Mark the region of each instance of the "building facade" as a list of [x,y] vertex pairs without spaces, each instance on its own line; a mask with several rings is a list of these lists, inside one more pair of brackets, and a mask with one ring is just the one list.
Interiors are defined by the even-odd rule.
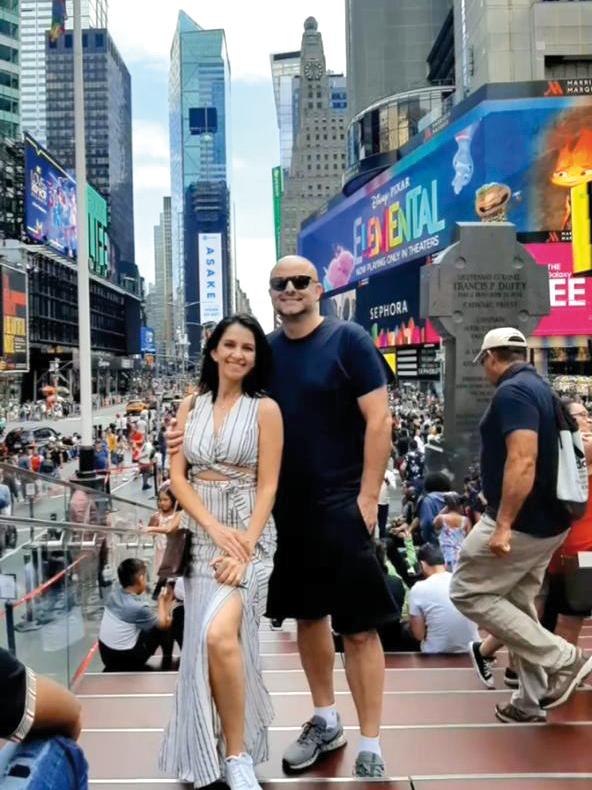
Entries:
[[238,280],[236,280],[235,291],[235,302],[236,306],[235,309],[236,313],[242,314],[253,315],[249,298],[246,293],[242,288]]
[[152,309],[153,314],[147,325],[154,327],[157,355],[162,358],[173,358],[175,351],[174,344],[173,313],[172,256],[171,197],[163,197],[163,210],[160,215],[160,220],[158,225],[154,227],[155,283],[153,292],[151,293],[153,305]]
[[231,231],[230,173],[230,67],[224,30],[204,30],[181,10],[171,50],[169,82],[169,117],[170,127],[173,296],[176,316],[175,336],[177,341],[188,346],[189,357],[197,357],[201,349],[202,325],[219,319],[230,310],[234,300]]
[[495,3],[476,0],[455,0],[454,5],[457,102],[487,83],[514,82],[533,80],[592,79],[592,2],[549,2],[545,0],[503,0]]
[[1,0],[0,5],[0,138],[17,139],[19,132],[19,0]]
[[[20,0],[20,74],[21,86],[20,107],[21,127],[24,131],[28,131],[43,145],[47,145],[46,90],[46,33],[51,28],[52,12],[52,0]],[[81,19],[83,29],[92,28],[107,28],[108,0],[81,0]],[[68,0],[67,7],[66,27],[71,29],[73,25],[72,1]]]
[[346,32],[347,86],[350,118],[354,117],[370,106],[386,97],[423,87],[427,84],[426,58],[451,7],[452,0],[371,0],[346,0]]
[[[119,281],[120,270],[126,265],[135,263],[132,158],[131,83],[130,74],[106,28],[83,31],[86,149],[87,179],[108,199],[110,220],[111,264],[115,281]],[[47,147],[66,169],[73,172],[75,168],[74,129],[73,48],[73,34],[67,31],[56,43],[46,38],[47,89],[46,93]]]
[[332,90],[332,81],[336,77],[327,71],[321,34],[315,19],[311,17],[305,21],[300,54],[300,73],[298,79],[298,125],[293,144],[290,170],[284,181],[284,190],[281,207],[280,255],[295,253],[302,220],[341,190],[341,179],[345,167],[346,145],[345,140],[346,108],[335,109],[332,104],[335,99],[334,94],[344,94],[344,84]]

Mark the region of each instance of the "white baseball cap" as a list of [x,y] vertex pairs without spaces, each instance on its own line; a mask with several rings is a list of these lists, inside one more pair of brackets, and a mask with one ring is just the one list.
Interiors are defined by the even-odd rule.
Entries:
[[497,348],[522,348],[527,349],[528,345],[524,334],[520,331],[511,327],[504,327],[490,330],[485,336],[482,343],[480,351],[472,362],[475,364],[480,362],[485,351]]

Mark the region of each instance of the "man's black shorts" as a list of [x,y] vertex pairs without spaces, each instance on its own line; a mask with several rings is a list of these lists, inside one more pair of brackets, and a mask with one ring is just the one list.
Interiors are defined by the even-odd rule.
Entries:
[[284,504],[275,514],[278,537],[278,546],[274,560],[274,568],[270,579],[266,617],[273,619],[317,620],[330,615],[334,631],[343,634],[355,634],[374,629],[397,618],[398,609],[392,598],[376,556],[374,542],[368,531],[357,504],[357,491],[334,492],[324,499],[322,504],[309,507],[296,506],[292,509]]
[[563,574],[554,574],[548,573],[547,577],[548,589],[548,596],[546,601],[546,605],[549,609],[557,614],[561,615],[586,618],[591,616],[592,612],[592,606],[582,611],[573,609],[566,597],[565,590],[565,582]]

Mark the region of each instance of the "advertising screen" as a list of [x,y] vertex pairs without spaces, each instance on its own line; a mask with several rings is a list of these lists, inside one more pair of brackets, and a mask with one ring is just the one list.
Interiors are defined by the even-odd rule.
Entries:
[[141,328],[140,347],[141,353],[148,354],[154,354],[156,350],[155,341],[155,334],[153,329],[143,325]]
[[199,234],[198,239],[199,274],[200,314],[200,320],[202,324],[210,322],[218,323],[223,317],[223,287],[222,264],[222,245],[221,234],[217,233]]
[[420,266],[412,262],[401,266],[394,271],[360,282],[356,290],[356,321],[369,332],[378,348],[390,348],[399,346],[429,342],[437,338],[426,325],[425,321],[420,318],[419,301],[419,288]]
[[50,155],[30,137],[25,135],[25,217],[27,234],[35,241],[46,244],[65,256],[73,258],[76,256],[76,182]]
[[4,266],[0,267],[1,279],[2,332],[1,337],[0,371],[27,372],[29,368],[28,361],[28,349],[29,345],[28,330],[28,306],[27,273]]
[[583,180],[592,180],[592,96],[549,96],[484,101],[473,108],[360,190],[305,226],[299,238],[299,252],[314,262],[327,292],[340,289],[372,275],[427,256],[448,246],[454,239],[456,223],[460,221],[508,221],[514,223],[519,233],[555,234],[559,238],[571,225],[570,188]]
[[[34,241],[44,244],[69,258],[77,258],[77,215],[76,182],[31,136],[25,134],[25,219],[27,235]],[[108,221],[108,207],[106,199],[88,183],[86,191],[88,226],[89,267],[97,276],[108,277],[110,264],[110,249],[107,229]]]
[[533,335],[538,336],[559,336],[592,335],[592,278],[574,275],[572,271],[572,245],[568,243],[551,243],[547,244],[529,244],[525,246],[539,264],[548,266],[549,276],[551,313],[542,319]]

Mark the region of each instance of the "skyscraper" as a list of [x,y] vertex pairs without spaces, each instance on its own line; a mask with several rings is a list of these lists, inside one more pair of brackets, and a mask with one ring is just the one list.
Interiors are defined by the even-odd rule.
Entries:
[[388,96],[422,87],[427,84],[426,58],[452,5],[452,0],[360,0],[346,0],[346,43],[349,116],[354,117],[374,103]]
[[[280,138],[280,164],[284,171],[284,176],[289,173],[294,142],[299,126],[299,107],[301,56],[301,51],[288,52],[271,54],[270,58],[278,127]],[[328,76],[331,108],[347,112],[347,94],[346,79],[344,75],[328,72]]]
[[298,233],[303,220],[341,190],[341,178],[344,170],[346,149],[345,134],[346,112],[343,106],[345,90],[342,75],[334,75],[327,71],[324,54],[322,37],[315,19],[311,17],[305,21],[300,54],[300,72],[294,83],[298,98],[297,114],[298,126],[293,144],[289,174],[284,181],[284,192],[281,211],[281,255],[296,253]]
[[[84,78],[87,174],[89,182],[108,199],[110,212],[111,265],[117,276],[124,265],[135,263],[132,161],[131,82],[128,70],[107,30],[96,29],[83,31]],[[75,169],[73,64],[72,33],[67,31],[57,42],[46,41],[47,88],[46,97],[47,129],[47,146],[53,155],[69,170]]]
[[1,0],[0,5],[0,137],[17,138],[19,131],[19,0]]
[[300,51],[279,53],[272,54],[270,58],[280,144],[280,164],[286,175],[289,171],[291,162],[293,144],[298,128],[298,106],[295,80],[300,76]]
[[[81,0],[81,23],[83,29],[91,27],[94,28],[107,28],[108,24],[108,12],[109,0]],[[66,29],[73,29],[73,0],[67,0],[66,5]]]
[[[20,38],[21,108],[21,129],[28,131],[43,145],[47,144],[46,98],[46,34],[51,25],[52,13],[52,0],[20,0],[20,17],[21,21]],[[92,28],[107,28],[108,0],[81,0],[81,17],[83,29]],[[66,25],[69,29],[73,26],[72,0],[68,0]]]
[[231,259],[230,162],[230,70],[224,30],[204,30],[181,10],[171,50],[169,85],[172,235],[173,251],[173,285],[177,319],[176,334],[188,337],[190,358],[199,355],[202,324],[217,321],[231,309],[234,292]]
[[163,357],[173,358],[174,354],[173,308],[172,265],[171,208],[171,197],[163,197],[163,210],[160,215],[160,222],[154,229],[155,278],[154,303],[154,319],[152,325],[155,331],[157,354]]

